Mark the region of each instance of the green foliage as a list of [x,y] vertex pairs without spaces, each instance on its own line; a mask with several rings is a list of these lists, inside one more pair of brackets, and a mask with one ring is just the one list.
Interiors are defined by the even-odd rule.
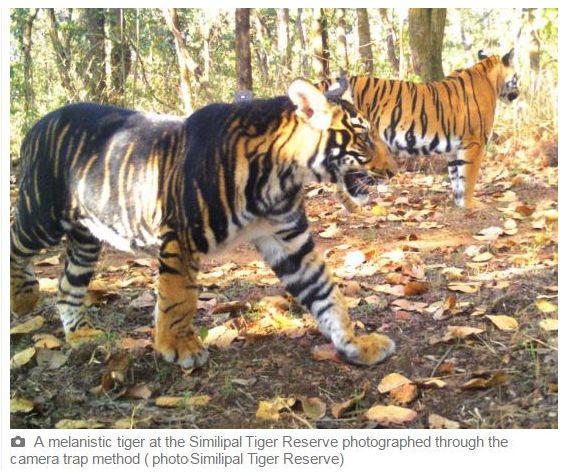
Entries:
[[[10,77],[11,83],[11,155],[16,158],[21,139],[34,121],[46,113],[66,103],[88,100],[85,72],[91,60],[87,32],[82,9],[55,8],[59,37],[70,59],[68,74],[75,92],[70,92],[63,84],[50,35],[51,26],[46,9],[40,9],[33,25],[31,56],[33,76],[31,80],[35,99],[33,110],[26,111],[24,104],[25,85],[22,38],[25,23],[35,9],[21,9],[10,11],[11,57]],[[558,9],[535,10],[541,47],[540,53],[541,75],[534,85],[529,73],[528,54],[527,11],[514,9],[449,9],[443,49],[444,73],[476,63],[478,49],[484,49],[492,54],[504,54],[511,46],[516,46],[518,71],[529,103],[539,102],[538,117],[549,127],[555,127],[556,107],[550,103],[551,94],[541,95],[539,91],[554,90],[557,83]],[[122,104],[131,108],[177,114],[182,114],[179,81],[179,66],[173,36],[166,24],[161,9],[123,9],[125,43],[131,52],[131,65],[126,78]],[[194,107],[198,108],[210,102],[231,101],[237,87],[234,10],[178,9],[180,26],[195,67],[192,80]],[[282,55],[277,46],[278,23],[277,10],[272,8],[256,8],[251,13],[252,68],[255,97],[267,97],[285,93],[287,85],[293,78],[300,76],[312,79],[313,23],[312,8],[303,8],[301,19],[306,43],[303,51],[298,32],[298,9],[290,9],[289,21],[291,58],[287,68],[282,66]],[[369,9],[375,75],[387,78],[398,78],[388,59],[386,28],[377,9]],[[398,58],[403,50],[400,78],[419,82],[411,68],[406,10],[388,10],[388,17],[392,23],[396,40],[394,53]],[[361,72],[356,25],[356,9],[347,9],[344,17],[349,61],[349,74]],[[331,73],[337,73],[339,61],[337,54],[337,15],[334,9],[326,9]],[[106,24],[107,71],[109,71],[110,42],[108,20]],[[262,35],[259,39],[259,18]]]

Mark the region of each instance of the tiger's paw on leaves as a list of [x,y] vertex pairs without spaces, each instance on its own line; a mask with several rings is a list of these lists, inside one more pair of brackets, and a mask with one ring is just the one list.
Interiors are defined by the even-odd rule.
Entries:
[[371,333],[354,337],[345,347],[336,349],[350,363],[361,365],[372,365],[381,362],[391,355],[395,350],[395,343],[389,337],[375,333]]
[[204,348],[199,338],[195,337],[182,338],[170,337],[161,337],[157,336],[155,343],[156,351],[168,362],[175,363],[186,369],[197,368],[202,366],[207,362],[209,355],[208,351]]

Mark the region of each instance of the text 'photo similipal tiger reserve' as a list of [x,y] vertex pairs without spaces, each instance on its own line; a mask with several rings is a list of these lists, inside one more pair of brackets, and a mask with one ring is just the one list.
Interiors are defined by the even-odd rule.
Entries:
[[11,428],[556,428],[558,424],[557,133],[558,9],[394,9],[264,8],[206,9],[20,8],[10,10],[10,322]]

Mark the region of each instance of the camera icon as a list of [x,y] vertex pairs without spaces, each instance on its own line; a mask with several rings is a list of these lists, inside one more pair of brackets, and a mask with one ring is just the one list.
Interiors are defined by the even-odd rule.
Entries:
[[11,447],[16,448],[21,447],[25,447],[26,441],[25,443],[25,438],[24,438],[20,436],[16,436],[12,438],[11,439]]

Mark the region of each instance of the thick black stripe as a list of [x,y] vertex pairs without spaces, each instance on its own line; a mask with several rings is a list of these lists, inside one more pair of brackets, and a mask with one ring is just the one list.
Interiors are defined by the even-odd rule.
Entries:
[[294,296],[296,296],[305,289],[312,286],[318,282],[320,277],[324,274],[325,268],[325,263],[322,263],[320,266],[308,279],[304,280],[300,279],[293,283],[286,286],[286,290]]
[[311,236],[309,238],[302,246],[298,251],[288,256],[280,262],[272,266],[273,269],[279,278],[284,277],[282,276],[293,274],[299,271],[304,257],[310,253],[314,250],[314,242]]

